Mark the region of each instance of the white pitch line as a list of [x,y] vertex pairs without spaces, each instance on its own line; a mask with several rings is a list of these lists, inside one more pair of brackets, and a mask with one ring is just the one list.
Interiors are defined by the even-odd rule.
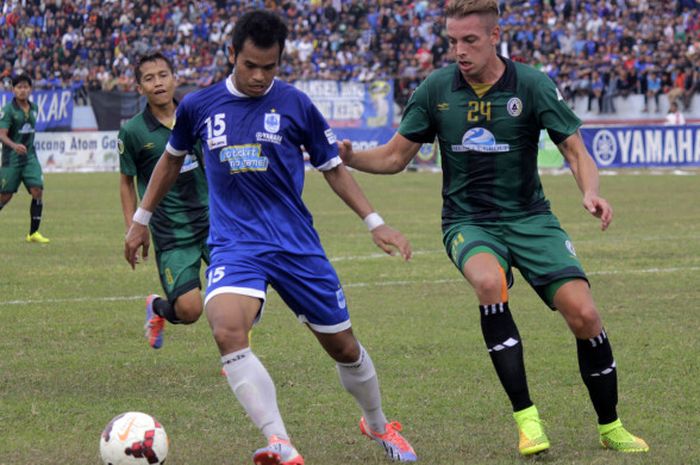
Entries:
[[[0,301],[0,307],[7,305],[28,305],[58,303],[81,302],[105,302],[128,301],[136,301],[145,299],[142,294],[137,296],[89,297],[41,299],[33,300],[24,300]],[[428,285],[465,282],[463,278],[453,278],[451,279],[421,280],[406,280],[374,282],[361,282],[343,284],[343,288],[379,287],[413,285],[419,284]],[[588,276],[605,275],[648,274],[653,274],[683,272],[695,272],[700,271],[700,266],[690,266],[688,267],[652,268],[633,270],[607,270],[587,272]]]

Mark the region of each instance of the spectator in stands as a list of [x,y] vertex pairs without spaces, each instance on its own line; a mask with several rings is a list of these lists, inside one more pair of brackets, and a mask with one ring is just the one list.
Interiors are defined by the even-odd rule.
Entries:
[[598,112],[601,113],[603,112],[602,102],[605,85],[603,81],[603,78],[600,72],[594,69],[591,74],[590,86],[588,96],[587,110],[590,112],[592,111],[592,101],[595,99],[598,105]]
[[620,77],[618,84],[618,89],[619,95],[625,99],[631,94],[636,92],[637,88],[637,82],[636,75],[630,70],[629,70],[622,65],[619,65],[616,69],[616,71]]
[[646,92],[644,94],[644,107],[642,111],[645,113],[649,111],[649,99],[653,97],[656,108],[656,113],[660,112],[659,97],[662,93],[661,80],[657,72],[651,69],[642,76],[645,83]]
[[670,105],[676,102],[676,100],[682,97],[685,91],[685,83],[686,77],[685,70],[679,66],[675,71],[675,75],[672,86],[667,93],[667,97]]
[[683,107],[686,111],[690,109],[692,101],[694,94],[700,90],[700,69],[694,68],[686,77],[685,84],[685,88],[684,92],[682,96]]
[[604,81],[604,88],[602,98],[602,108],[601,113],[616,113],[616,107],[615,109],[614,99],[618,94],[618,89],[620,80],[615,72],[606,73],[607,78],[607,82]]

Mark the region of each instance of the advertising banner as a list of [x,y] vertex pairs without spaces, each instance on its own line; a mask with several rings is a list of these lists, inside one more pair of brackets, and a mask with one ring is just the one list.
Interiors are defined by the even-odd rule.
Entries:
[[323,80],[312,80],[310,81],[296,81],[294,85],[308,95],[332,128],[357,128],[368,129],[386,127],[392,127],[393,123],[394,96],[393,82],[380,80],[368,83],[349,81],[344,82]]
[[[71,129],[73,114],[73,101],[71,89],[59,89],[57,90],[41,90],[33,91],[29,99],[38,105],[38,111],[36,129],[38,131],[58,131]],[[14,98],[12,92],[0,91],[0,109],[2,108]]]
[[637,168],[654,167],[686,168],[700,166],[700,126],[628,126],[626,127],[586,127],[581,129],[584,141],[589,151],[600,168],[614,168],[633,167]]
[[118,171],[119,165],[119,159],[117,145],[117,131],[102,131],[98,132],[63,132],[37,133],[35,137],[35,146],[38,158],[44,172],[85,172],[108,171]]

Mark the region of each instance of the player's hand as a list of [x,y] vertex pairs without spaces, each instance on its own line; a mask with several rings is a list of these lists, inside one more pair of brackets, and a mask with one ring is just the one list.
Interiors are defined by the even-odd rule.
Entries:
[[26,155],[27,153],[27,147],[23,144],[14,144],[14,151],[18,153],[20,155]]
[[125,246],[124,250],[125,258],[134,270],[136,265],[139,261],[139,247],[141,247],[142,251],[141,255],[144,261],[148,259],[150,240],[149,234],[147,226],[141,224],[133,221],[125,237]]
[[393,256],[397,249],[406,262],[412,257],[412,251],[411,246],[407,238],[400,232],[385,224],[375,228],[371,231],[373,242],[386,253]]
[[337,142],[339,150],[339,155],[342,160],[347,166],[351,166],[352,160],[354,154],[351,141],[347,139],[342,140]]
[[595,194],[584,195],[583,204],[584,208],[590,213],[597,218],[600,218],[601,222],[601,230],[605,231],[613,220],[613,210],[610,204],[603,198]]

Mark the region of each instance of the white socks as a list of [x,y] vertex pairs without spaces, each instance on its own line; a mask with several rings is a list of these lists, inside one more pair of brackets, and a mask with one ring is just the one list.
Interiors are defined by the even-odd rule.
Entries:
[[360,358],[355,363],[341,363],[337,362],[336,366],[338,371],[341,383],[346,390],[355,398],[361,409],[365,419],[372,431],[382,434],[384,433],[387,420],[382,410],[381,401],[381,397],[378,380],[373,362],[368,354],[359,342],[358,343],[360,350]]
[[[249,347],[220,357],[230,387],[252,421],[268,439],[272,434],[284,439],[290,439],[278,408],[274,383],[265,368]],[[381,434],[385,432],[387,420],[382,410],[381,397],[378,380],[372,360],[363,347],[359,344],[360,354],[358,361],[351,363],[337,363],[336,365],[342,386],[356,399],[371,430]]]
[[288,435],[279,411],[277,403],[275,386],[268,372],[259,360],[252,352],[250,348],[247,348],[222,356],[221,360],[229,385],[250,418],[268,439],[272,434],[284,439],[289,439]]

